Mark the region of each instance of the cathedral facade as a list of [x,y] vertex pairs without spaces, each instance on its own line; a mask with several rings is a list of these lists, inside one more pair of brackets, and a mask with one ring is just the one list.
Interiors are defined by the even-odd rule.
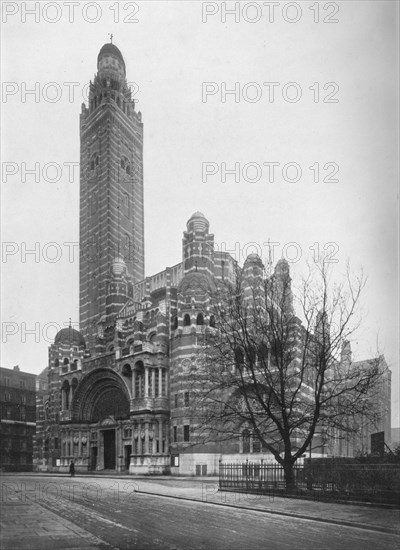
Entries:
[[[214,278],[232,277],[235,262],[229,254],[214,252],[214,237],[209,232],[209,223],[201,212],[197,212],[189,219],[183,238],[183,256],[181,262],[151,277],[144,277],[143,182],[143,124],[127,85],[125,64],[122,54],[114,44],[108,43],[101,48],[97,62],[97,73],[90,84],[89,105],[83,104],[80,117],[81,160],[80,183],[80,332],[71,327],[60,330],[49,349],[48,386],[38,397],[38,425],[35,449],[35,464],[38,469],[56,469],[66,472],[72,459],[77,471],[115,470],[128,471],[133,474],[183,472],[185,468],[177,459],[181,451],[189,447],[192,430],[188,410],[189,383],[182,374],[185,363],[191,360],[200,337],[207,331],[214,331],[209,314],[209,292]],[[190,468],[199,469],[190,459]],[[205,473],[204,460],[199,464]]]
[[[89,105],[82,105],[80,120],[81,157],[80,208],[80,332],[71,327],[60,330],[49,350],[48,385],[38,396],[37,434],[34,452],[35,469],[68,471],[70,462],[74,460],[76,472],[105,470],[124,471],[133,474],[166,474],[205,475],[218,473],[219,459],[268,458],[252,435],[222,443],[195,444],[196,428],[190,413],[191,387],[188,372],[199,344],[216,330],[209,299],[218,281],[233,280],[237,268],[235,260],[227,253],[216,251],[208,220],[200,211],[191,216],[183,233],[181,262],[152,276],[144,277],[143,152],[143,124],[127,85],[125,62],[118,48],[110,42],[101,48],[97,62],[97,73],[90,87]],[[250,278],[259,268],[260,258],[250,254],[242,271]],[[282,269],[282,262],[274,269],[277,277]]]

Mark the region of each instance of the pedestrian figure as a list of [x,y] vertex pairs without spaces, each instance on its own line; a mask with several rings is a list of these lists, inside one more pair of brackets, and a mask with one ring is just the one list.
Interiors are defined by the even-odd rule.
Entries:
[[74,463],[72,460],[69,467],[69,471],[72,478],[73,477],[75,473],[75,468]]

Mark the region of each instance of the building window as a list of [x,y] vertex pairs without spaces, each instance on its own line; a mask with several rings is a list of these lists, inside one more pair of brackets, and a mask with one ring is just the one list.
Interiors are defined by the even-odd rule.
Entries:
[[155,396],[157,397],[159,394],[160,384],[159,375],[159,371],[157,370],[155,374]]
[[94,170],[96,165],[97,167],[99,163],[99,157],[97,153],[94,153],[91,158],[90,163],[90,170]]
[[175,400],[175,408],[178,408],[178,394],[175,394],[174,398]]
[[204,317],[202,313],[200,313],[197,315],[196,324],[199,325],[204,325]]
[[183,321],[184,326],[190,326],[191,322],[189,314],[185,314],[184,319],[184,323]]
[[242,350],[240,348],[236,348],[234,353],[235,357],[235,363],[237,367],[238,367],[242,366],[244,362],[244,358]]
[[132,429],[128,428],[125,428],[124,431],[124,438],[131,438],[132,436]]
[[59,441],[57,437],[55,437],[54,440],[54,449],[57,450],[58,450]]
[[165,369],[162,369],[162,383],[161,387],[162,395],[167,395],[166,378],[166,373]]
[[184,395],[184,403],[185,407],[188,407],[189,405],[189,392],[185,392]]
[[20,388],[25,388],[25,382],[24,380],[20,380]]
[[173,440],[176,444],[177,440],[177,426],[174,426],[173,429]]
[[243,449],[243,453],[249,453],[250,451],[250,434],[249,430],[245,429],[242,433]]
[[215,319],[214,315],[212,315],[210,316],[209,325],[210,327],[215,328]]
[[257,435],[254,434],[253,437],[253,453],[257,453],[261,452],[261,443],[257,436]]
[[26,403],[26,397],[27,396],[23,395],[21,397],[21,403],[25,405]]
[[190,426],[188,425],[184,425],[184,440],[185,442],[189,442],[190,438]]

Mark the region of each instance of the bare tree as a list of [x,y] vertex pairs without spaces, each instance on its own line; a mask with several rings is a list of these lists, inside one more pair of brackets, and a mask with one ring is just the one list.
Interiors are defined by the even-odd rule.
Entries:
[[[247,259],[242,271],[237,273],[234,283],[226,281],[219,282],[217,292],[212,296],[210,313],[215,317],[215,330],[199,348],[198,356],[191,373],[193,384],[193,420],[198,441],[220,441],[239,438],[245,429],[251,431],[261,447],[270,452],[284,469],[287,489],[294,487],[294,464],[306,452],[316,434],[326,434],[333,429],[343,434],[357,430],[356,415],[374,415],[373,409],[369,406],[380,376],[379,357],[368,364],[368,368],[361,368],[354,364],[345,352],[349,338],[358,327],[360,298],[365,282],[363,274],[353,277],[349,269],[340,284],[331,284],[328,266],[325,262],[311,267],[294,298],[287,261],[280,260],[271,276],[266,275],[260,259],[254,256]],[[301,311],[302,321],[294,312],[294,300]]]

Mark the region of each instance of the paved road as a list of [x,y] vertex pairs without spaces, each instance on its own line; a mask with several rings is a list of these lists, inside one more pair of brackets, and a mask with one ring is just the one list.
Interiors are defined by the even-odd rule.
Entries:
[[205,502],[192,502],[135,493],[139,483],[129,479],[125,480],[90,478],[77,478],[8,476],[2,479],[2,550],[29,548],[31,550],[73,548],[81,550],[88,548],[147,549],[190,550],[195,549],[219,550],[278,550],[282,549],[301,550],[322,549],[399,549],[399,536],[350,527],[341,526],[247,510],[216,506]]

